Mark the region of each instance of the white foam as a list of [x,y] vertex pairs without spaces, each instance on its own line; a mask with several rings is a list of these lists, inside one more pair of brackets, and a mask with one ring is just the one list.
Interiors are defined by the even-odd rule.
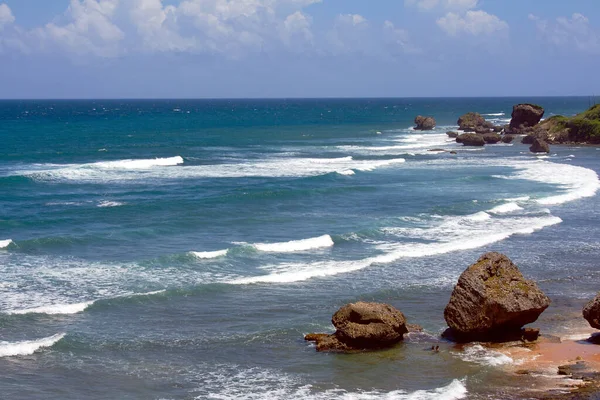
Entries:
[[498,112],[500,113],[496,113],[480,114],[483,116],[503,116],[506,114],[503,112]]
[[225,249],[225,250],[214,251],[210,252],[190,252],[192,255],[200,259],[211,259],[221,257],[227,255],[229,249]]
[[510,357],[502,353],[488,349],[487,349],[480,345],[473,345],[465,348],[463,352],[458,354],[461,359],[465,361],[487,366],[491,366],[495,367],[505,365],[513,364],[514,360]]
[[91,164],[83,165],[83,167],[93,167],[103,169],[115,169],[119,170],[140,169],[148,169],[161,166],[176,166],[184,163],[183,157],[179,156],[164,158],[147,159],[131,160],[133,159],[115,161],[99,162]]
[[330,247],[334,245],[334,243],[330,235],[323,235],[323,236],[300,240],[278,243],[257,243],[253,245],[258,251],[269,252],[286,253],[310,250],[315,249]]
[[103,208],[106,207],[116,207],[124,205],[125,203],[113,201],[102,201],[96,206],[99,207]]
[[31,341],[11,342],[0,341],[0,357],[7,357],[23,355],[31,355],[40,349],[50,347],[62,339],[67,334],[61,333],[45,338]]
[[0,249],[3,249],[9,246],[9,245],[14,242],[10,239],[6,239],[8,240],[0,240]]
[[348,176],[355,175],[355,172],[352,170],[344,170],[342,171],[337,171],[338,174]]
[[446,386],[434,389],[409,392],[402,390],[397,390],[386,392],[372,389],[363,391],[349,391],[338,388],[324,390],[305,383],[295,377],[257,368],[249,369],[242,369],[237,366],[230,371],[219,370],[203,374],[200,387],[195,391],[197,395],[196,399],[208,399],[249,400],[263,399],[284,400],[374,400],[378,399],[393,400],[457,400],[465,398],[468,393],[464,381],[455,380]]
[[499,214],[511,213],[517,211],[523,210],[523,208],[517,204],[513,202],[509,203],[508,203],[500,205],[489,210],[490,213]]
[[482,211],[471,215],[466,216],[465,218],[474,221],[484,221],[489,219],[492,217],[487,213]]
[[255,160],[209,165],[191,165],[175,166],[182,163],[183,159],[179,156],[168,159],[146,160],[130,160],[84,164],[61,165],[49,164],[38,165],[26,170],[13,171],[12,174],[29,176],[36,180],[47,181],[106,182],[135,181],[147,182],[153,179],[231,178],[250,177],[309,177],[350,170],[371,171],[380,168],[389,167],[406,162],[404,158],[398,158],[383,160],[355,160],[350,156],[335,158],[315,158],[273,157],[261,160]]
[[540,161],[531,163],[523,163],[516,166],[519,170],[515,175],[511,175],[508,179],[524,179],[556,185],[563,190],[563,194],[548,197],[536,200],[538,203],[546,205],[554,205],[561,204],[583,198],[594,196],[600,188],[600,181],[596,172],[587,168],[565,164],[554,163],[541,160]]
[[85,302],[73,304],[60,304],[36,307],[34,308],[11,310],[7,311],[7,314],[19,315],[30,314],[66,315],[70,314],[74,314],[82,312],[94,303],[94,301]]

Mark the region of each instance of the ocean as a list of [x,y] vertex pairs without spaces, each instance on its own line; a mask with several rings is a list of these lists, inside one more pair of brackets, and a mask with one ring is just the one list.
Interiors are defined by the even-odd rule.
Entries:
[[[600,147],[553,146],[549,155],[535,155],[519,142],[474,148],[460,146],[446,135],[461,114],[475,110],[496,124],[507,124],[514,104],[531,101],[544,106],[547,115],[573,115],[588,108],[588,98],[426,98],[415,99],[0,101],[0,380],[0,399],[417,399],[517,398],[524,385],[535,389],[535,378],[508,376],[502,368],[515,360],[477,345],[461,349],[442,341],[439,354],[426,351],[446,327],[442,312],[459,275],[483,253],[496,250],[509,256],[527,277],[535,280],[554,302],[535,324],[544,334],[567,335],[585,326],[580,308],[599,291],[600,210],[596,193],[599,188]],[[331,315],[342,305],[360,300],[386,302],[403,311],[409,322],[422,325],[426,331],[389,350],[348,355],[319,353],[302,338],[308,332],[332,332]],[[438,126],[433,132],[416,132],[410,127],[417,114],[435,116]]]

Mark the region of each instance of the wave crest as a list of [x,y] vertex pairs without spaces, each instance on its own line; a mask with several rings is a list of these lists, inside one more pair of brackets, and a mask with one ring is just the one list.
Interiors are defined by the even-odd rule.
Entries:
[[14,342],[6,342],[0,341],[0,357],[7,357],[23,355],[30,355],[42,348],[50,347],[65,337],[66,333],[61,333],[52,336],[37,340]]

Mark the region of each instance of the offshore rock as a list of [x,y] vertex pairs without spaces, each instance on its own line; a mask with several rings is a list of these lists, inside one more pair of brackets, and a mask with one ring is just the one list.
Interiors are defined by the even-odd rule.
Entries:
[[512,143],[513,139],[514,141],[514,136],[510,135],[503,135],[502,138],[502,142],[505,143]]
[[495,144],[501,141],[503,139],[502,138],[499,134],[495,133],[486,133],[488,134],[484,134],[483,137],[484,141],[488,144]]
[[449,138],[455,138],[459,136],[459,132],[449,131],[447,132],[446,133]]
[[456,138],[456,142],[461,143],[465,146],[483,146],[485,145],[485,141],[482,135],[477,134],[473,133],[467,133],[460,135]]
[[321,334],[311,334],[305,336],[305,340],[316,341],[317,351],[348,352],[378,349],[390,347],[403,340],[403,335],[408,332],[405,316],[400,311],[389,305],[378,303],[357,302],[346,305],[338,310],[332,317],[332,322],[337,330],[333,335]]
[[539,123],[542,118],[544,114],[544,110],[541,106],[533,104],[518,104],[513,107],[512,118],[510,124],[510,130],[514,133],[522,132],[524,128],[533,127]]
[[450,329],[449,335],[457,341],[502,341],[505,337],[521,336],[521,328],[525,325],[536,321],[539,316],[550,304],[550,300],[538,287],[534,282],[525,279],[515,264],[507,256],[493,252],[484,255],[461,275],[444,312],[444,317]]
[[414,121],[416,125],[415,130],[432,130],[436,127],[436,122],[434,118],[432,117],[425,117],[420,115],[416,117]]

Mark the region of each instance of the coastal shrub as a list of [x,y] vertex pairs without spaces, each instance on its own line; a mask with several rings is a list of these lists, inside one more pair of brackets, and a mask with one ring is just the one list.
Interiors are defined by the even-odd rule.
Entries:
[[[568,122],[568,127],[570,128],[570,132],[569,136],[572,141],[583,142],[587,142],[596,144],[600,143],[600,119],[587,119],[579,116],[572,119]],[[597,110],[600,111],[600,108]]]
[[600,104],[598,104],[591,107],[591,108],[584,112],[576,116],[576,117],[580,117],[589,120],[595,120],[600,121]]

